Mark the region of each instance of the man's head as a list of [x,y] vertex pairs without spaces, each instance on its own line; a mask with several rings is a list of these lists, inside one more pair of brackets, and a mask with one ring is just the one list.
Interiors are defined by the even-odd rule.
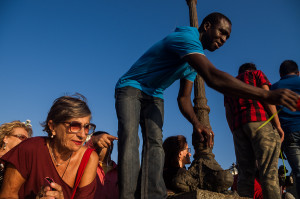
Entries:
[[238,75],[239,74],[244,73],[244,72],[253,70],[257,70],[256,66],[254,65],[256,64],[250,63],[246,63],[242,65],[239,67]]
[[202,22],[199,28],[200,38],[200,40],[202,44],[204,49],[206,49],[210,51],[213,51],[221,47],[226,41],[230,36],[231,30],[231,22],[229,18],[222,14],[217,12],[214,12],[205,17]]
[[291,75],[295,74],[299,76],[299,71],[298,66],[295,61],[291,60],[285,60],[285,61],[281,63],[279,71],[280,72],[280,76],[282,77],[287,75]]
[[175,167],[184,167],[185,164],[189,164],[191,163],[190,158],[191,155],[190,150],[188,147],[188,145],[186,139],[183,135],[179,135],[177,136],[173,136],[169,137],[164,141],[163,146],[165,153],[165,163],[164,167],[166,168]]

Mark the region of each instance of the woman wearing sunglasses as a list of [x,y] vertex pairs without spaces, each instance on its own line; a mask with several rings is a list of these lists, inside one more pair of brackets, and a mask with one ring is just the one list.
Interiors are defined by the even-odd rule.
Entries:
[[[28,139],[10,151],[10,156],[3,156],[2,159],[6,161],[8,165],[6,170],[2,187],[0,191],[0,198],[46,198],[67,199],[72,198],[73,193],[75,193],[75,198],[83,198],[88,199],[94,197],[96,186],[96,171],[98,163],[98,155],[93,151],[88,158],[84,155],[87,149],[84,145],[85,140],[89,134],[94,132],[96,126],[90,123],[91,117],[91,112],[87,105],[83,96],[78,94],[74,96],[64,96],[55,100],[49,112],[46,120],[43,124],[44,130],[49,135],[46,137],[36,137]],[[75,181],[81,170],[83,173],[77,188]],[[81,169],[81,163],[85,158],[87,163],[84,169]]]
[[[163,143],[163,147],[165,154],[165,159],[163,175],[164,180],[166,187],[169,191],[177,192],[188,192],[194,190],[194,185],[193,187],[189,187],[189,186],[177,181],[178,177],[179,176],[188,173],[185,166],[186,165],[191,163],[190,159],[191,155],[191,148],[188,148],[188,144],[185,137],[182,135],[179,135],[175,136],[171,136],[165,139]],[[190,183],[193,184],[197,184],[195,183]],[[195,189],[197,188],[196,186]]]
[[[13,121],[9,123],[5,123],[0,126],[0,157],[1,157],[21,142],[28,138],[32,136],[32,131],[30,123],[23,123],[19,121]],[[3,180],[5,169],[5,163],[1,161],[0,162],[0,187],[1,187]]]

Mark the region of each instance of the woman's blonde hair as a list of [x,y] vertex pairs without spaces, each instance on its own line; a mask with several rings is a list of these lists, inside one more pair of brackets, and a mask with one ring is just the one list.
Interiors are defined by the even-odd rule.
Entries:
[[2,147],[4,143],[3,141],[5,136],[7,136],[11,135],[14,129],[17,128],[24,128],[28,133],[28,137],[31,137],[32,135],[32,130],[31,126],[24,124],[26,123],[21,122],[18,120],[7,123],[5,123],[0,126],[0,147]]

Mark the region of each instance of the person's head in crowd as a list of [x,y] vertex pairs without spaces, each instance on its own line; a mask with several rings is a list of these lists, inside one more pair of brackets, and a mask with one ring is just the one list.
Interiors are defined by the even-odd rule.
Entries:
[[190,158],[191,154],[190,152],[190,148],[188,148],[188,144],[185,137],[183,135],[179,135],[175,136],[167,137],[163,144],[163,148],[165,153],[165,161],[164,168],[179,167],[183,168],[186,164],[190,164],[191,163]]
[[[104,164],[109,164],[111,160],[111,156],[113,149],[114,145],[112,141],[111,144],[106,147],[98,147],[100,146],[96,144],[95,143],[93,147],[94,147],[99,156],[99,161],[103,163]],[[108,134],[109,136],[109,133],[104,131],[97,131],[92,135],[95,136],[103,134]]]
[[198,30],[200,34],[200,40],[204,49],[206,49],[210,51],[214,51],[222,46],[230,36],[232,23],[231,22],[229,18],[222,14],[217,12],[215,12],[206,16],[203,20]]
[[280,66],[279,72],[281,77],[288,75],[298,75],[299,77],[299,71],[298,66],[296,62],[292,60],[286,60],[282,62]]
[[11,149],[17,145],[21,142],[28,138],[32,136],[32,129],[30,124],[21,122],[17,120],[11,122],[2,124],[0,127],[0,141],[1,151],[1,155],[3,155]]
[[247,63],[243,64],[239,67],[238,74],[244,73],[244,72],[248,71],[257,70],[256,65],[252,63]]

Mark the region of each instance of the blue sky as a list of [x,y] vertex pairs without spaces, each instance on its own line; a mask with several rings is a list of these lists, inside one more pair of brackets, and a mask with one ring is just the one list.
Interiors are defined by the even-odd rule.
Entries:
[[[45,120],[54,99],[63,95],[78,92],[85,96],[92,111],[93,121],[97,126],[97,130],[104,130],[116,136],[117,132],[117,121],[114,105],[114,87],[119,77],[124,74],[135,61],[153,44],[174,30],[176,26],[189,26],[188,9],[185,0],[153,0],[149,1],[133,0],[124,1],[68,0],[0,0],[0,84],[1,88],[0,109],[0,124],[14,120],[24,121],[28,118],[32,121],[34,136],[46,135],[39,124]],[[204,1],[198,0],[197,6],[199,22],[208,14],[215,11],[223,13],[232,20],[232,33],[230,38],[222,48],[212,53],[205,50],[206,55],[217,68],[235,76],[240,65],[246,62],[253,62],[264,72],[272,83],[276,82],[279,78],[278,70],[280,63],[286,59],[293,59],[300,65],[300,56],[298,48],[300,44],[300,1],[294,0],[236,1],[238,0],[224,1],[220,0]],[[228,168],[235,160],[234,148],[231,133],[226,122],[223,101],[223,95],[207,87],[206,92],[208,103],[211,109],[210,120],[215,136],[214,152],[217,160],[223,168]],[[191,139],[192,127],[179,112],[176,99],[179,87],[178,81],[165,91],[165,121],[163,129],[164,138],[173,135],[182,134],[186,136],[191,147]],[[117,152],[116,147],[113,153],[113,159],[117,160]]]

